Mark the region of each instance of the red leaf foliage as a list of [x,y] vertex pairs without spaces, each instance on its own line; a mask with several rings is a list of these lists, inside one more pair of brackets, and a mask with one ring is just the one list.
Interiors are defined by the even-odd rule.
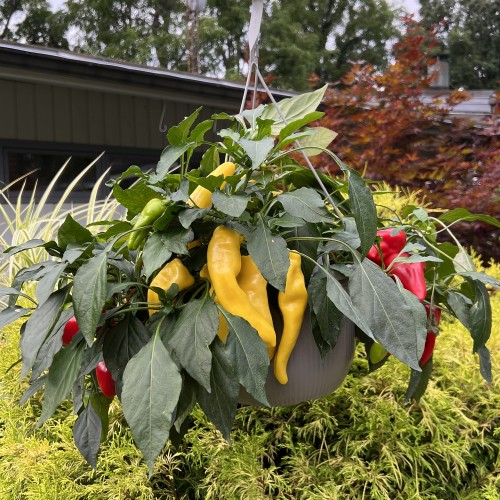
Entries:
[[[342,81],[332,85],[325,95],[325,115],[317,124],[340,132],[331,148],[343,161],[369,178],[421,190],[436,208],[450,208],[463,207],[473,212],[499,217],[500,213],[500,113],[479,124],[463,119],[454,118],[450,113],[454,105],[470,98],[466,92],[454,91],[444,97],[430,97],[423,92],[430,88],[431,80],[426,71],[433,50],[436,46],[435,31],[427,31],[410,19],[406,19],[406,33],[394,48],[395,59],[382,74],[369,65],[355,62]],[[455,227],[464,244],[473,246],[486,258],[500,259],[497,230],[485,224],[478,223]],[[338,168],[328,155],[324,154],[314,160],[317,167],[334,174],[338,173]]]

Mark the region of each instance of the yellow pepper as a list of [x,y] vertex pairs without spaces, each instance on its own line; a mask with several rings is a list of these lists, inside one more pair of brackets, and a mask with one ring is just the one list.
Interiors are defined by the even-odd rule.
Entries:
[[[237,282],[240,287],[246,294],[252,304],[263,317],[273,326],[273,321],[269,305],[267,291],[267,282],[253,260],[250,256],[241,256],[241,270],[237,277]],[[274,347],[268,347],[270,359],[273,357],[274,351]]]
[[[188,270],[181,261],[180,259],[175,258],[164,266],[151,282],[151,286],[160,288],[166,291],[174,284],[177,284],[179,291],[185,290],[194,284],[194,279]],[[148,303],[152,304],[156,304],[160,303],[158,295],[155,291],[148,289],[147,295]],[[156,312],[156,309],[149,309],[149,314],[150,316]]]
[[215,230],[209,243],[207,253],[207,260],[208,270],[215,293],[222,307],[230,313],[246,320],[256,331],[269,348],[275,348],[276,341],[274,328],[252,304],[248,296],[238,284],[237,277],[241,270],[240,235],[235,231],[223,226],[218,226]]
[[[227,338],[229,332],[226,320],[220,311],[218,311],[219,317],[219,325],[217,334],[222,341],[225,342]],[[214,290],[213,287],[208,270],[208,266],[205,264],[200,272],[200,277],[208,280],[211,285],[210,291],[210,295],[214,294]],[[217,305],[219,302],[217,296],[214,296],[214,301]]]
[[285,291],[278,294],[278,304],[283,317],[283,333],[274,360],[274,372],[276,379],[282,384],[288,383],[287,367],[288,361],[295,345],[300,332],[304,315],[307,305],[308,299],[304,276],[301,269],[301,255],[295,252],[290,252],[290,265],[288,271],[286,280]]
[[[201,186],[199,186],[191,193],[190,198],[187,203],[191,206],[196,206],[199,208],[206,208],[210,206],[212,193],[207,189]],[[209,176],[219,176],[223,175],[225,177],[233,175],[236,167],[234,163],[230,162],[225,162],[218,167],[209,174]],[[221,189],[225,186],[226,182],[222,182]]]

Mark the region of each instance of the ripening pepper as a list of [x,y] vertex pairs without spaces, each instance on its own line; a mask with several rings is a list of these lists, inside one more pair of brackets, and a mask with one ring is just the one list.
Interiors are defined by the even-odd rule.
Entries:
[[288,383],[287,367],[288,361],[297,341],[301,328],[308,301],[307,289],[306,289],[304,276],[301,267],[301,255],[295,252],[290,252],[290,265],[287,274],[286,283],[284,292],[279,291],[278,298],[278,304],[283,317],[283,332],[274,360],[274,372],[276,379],[282,384]]
[[[166,291],[174,284],[178,285],[179,291],[185,290],[194,284],[194,279],[187,268],[186,268],[179,258],[175,258],[164,266],[151,282],[150,286],[160,288]],[[147,297],[149,305],[161,303],[160,302],[158,295],[154,290],[148,288]],[[156,309],[150,309],[149,314],[150,316],[156,312]]]
[[98,384],[100,388],[102,393],[106,396],[110,398],[114,397],[116,394],[115,383],[113,379],[111,374],[107,368],[104,361],[98,363],[95,371]]
[[241,270],[240,235],[235,231],[224,226],[218,226],[214,231],[207,250],[207,262],[208,270],[215,293],[221,306],[230,313],[246,320],[258,333],[261,338],[269,348],[274,348],[276,344],[276,338],[274,328],[252,304],[249,298],[237,283],[237,277]]
[[75,316],[74,316],[69,319],[64,328],[62,338],[62,346],[68,346],[71,342],[73,337],[80,329]]
[[428,318],[430,322],[430,329],[427,333],[425,345],[420,361],[420,366],[423,367],[429,360],[432,356],[435,345],[437,330],[441,317],[441,309],[433,307],[434,313],[432,319],[431,313],[431,309],[430,305],[426,304],[424,306],[426,310]]
[[370,249],[367,255],[367,258],[382,267],[383,261],[393,256],[397,256],[402,251],[406,244],[406,235],[404,231],[400,231],[396,234],[392,235],[393,229],[389,228],[377,231],[377,236],[381,238],[381,240],[378,245],[374,244]]
[[[219,319],[219,323],[218,330],[217,334],[221,341],[225,342],[227,338],[229,332],[226,320],[221,312],[222,311],[218,311]],[[208,280],[211,285],[210,291],[210,295],[213,295],[214,293],[213,285],[211,283],[210,274],[209,276],[208,267],[206,263],[200,271],[200,277]],[[215,294],[213,298],[216,305],[220,302]]]
[[[237,277],[237,282],[241,289],[245,292],[253,306],[257,309],[272,326],[273,324],[273,320],[269,306],[267,291],[267,282],[261,273],[259,269],[251,257],[248,255],[241,257],[241,270]],[[273,357],[274,351],[274,347],[268,347],[270,359]]]
[[391,354],[382,346],[382,345],[377,342],[374,342],[371,346],[369,352],[369,357],[371,364],[375,364],[379,363]]
[[149,231],[147,227],[152,225],[163,213],[167,202],[158,198],[153,198],[145,205],[134,224],[133,229],[136,229],[128,236],[127,245],[130,250],[136,250],[146,237]]
[[[196,206],[199,208],[206,208],[210,206],[212,193],[207,189],[201,186],[199,186],[191,193],[190,198],[187,203],[191,206]],[[225,177],[233,175],[236,167],[234,163],[230,162],[225,162],[219,166],[208,175],[211,176],[221,176]],[[225,186],[226,182],[222,182],[221,189]]]
[[[404,288],[416,295],[420,301],[424,300],[427,294],[425,275],[425,262],[395,262],[389,270],[389,276],[397,276],[400,280]],[[396,254],[386,259],[386,265],[390,265],[396,257],[398,255]],[[404,257],[410,257],[410,254],[404,252],[399,256]]]

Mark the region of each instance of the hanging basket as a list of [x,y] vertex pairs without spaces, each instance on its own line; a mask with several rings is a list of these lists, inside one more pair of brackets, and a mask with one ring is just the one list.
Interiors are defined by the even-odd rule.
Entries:
[[[287,366],[288,384],[282,385],[276,380],[273,370],[273,362],[271,361],[267,377],[266,388],[267,397],[271,406],[288,406],[323,397],[333,392],[341,385],[348,373],[353,359],[355,347],[355,327],[352,322],[344,318],[341,324],[340,334],[336,346],[322,358],[313,337],[310,316],[308,308],[304,317],[300,334]],[[258,406],[263,406],[242,388],[240,392],[239,400],[242,404]],[[282,324],[281,317],[273,312],[273,317],[277,335],[277,342],[281,341]]]

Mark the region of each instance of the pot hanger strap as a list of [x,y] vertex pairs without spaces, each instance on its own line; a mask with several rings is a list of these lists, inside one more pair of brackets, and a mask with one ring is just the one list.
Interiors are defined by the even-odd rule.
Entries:
[[263,0],[253,0],[252,2],[251,17],[249,26],[248,37],[249,42],[250,64],[257,61],[258,56],[258,40],[260,35],[260,31],[263,14]]

